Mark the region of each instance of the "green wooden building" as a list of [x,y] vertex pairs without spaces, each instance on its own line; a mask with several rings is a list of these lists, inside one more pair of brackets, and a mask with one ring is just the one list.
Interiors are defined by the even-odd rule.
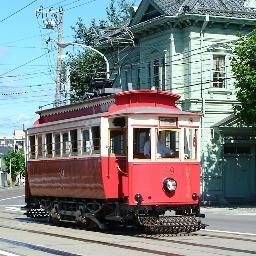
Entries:
[[238,33],[247,34],[253,30],[256,24],[256,1],[230,0],[142,0],[139,6],[131,10],[131,21],[121,28],[106,33],[97,46],[106,54],[110,63],[111,75],[115,87],[120,87],[124,90],[139,89],[157,89],[170,91],[181,95],[180,106],[183,110],[202,113],[202,196],[203,200],[220,202],[227,201],[256,201],[256,132],[249,128],[237,126],[232,107],[237,103],[233,77],[231,67],[232,50]]

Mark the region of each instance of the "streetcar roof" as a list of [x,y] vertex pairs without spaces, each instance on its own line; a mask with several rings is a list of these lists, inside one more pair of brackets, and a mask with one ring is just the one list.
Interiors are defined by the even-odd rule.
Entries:
[[186,116],[200,116],[200,114],[196,113],[183,111],[177,108],[172,108],[174,109],[169,108],[157,107],[129,107],[110,113],[106,114],[106,116],[123,115],[133,115],[138,114],[157,115],[164,115],[181,116],[179,115]]

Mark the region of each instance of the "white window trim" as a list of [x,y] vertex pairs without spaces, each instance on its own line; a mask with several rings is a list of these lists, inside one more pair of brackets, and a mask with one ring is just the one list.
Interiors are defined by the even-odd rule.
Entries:
[[[222,53],[214,52],[212,53],[211,62],[211,89],[213,88],[217,90],[225,90],[229,89],[227,87],[228,82],[227,84],[227,55],[226,53]],[[214,62],[214,56],[222,56],[226,57],[224,58],[225,64],[224,62],[225,67],[225,71],[223,72],[225,72],[224,81],[224,87],[218,87],[214,86],[213,76],[214,74],[215,69]]]

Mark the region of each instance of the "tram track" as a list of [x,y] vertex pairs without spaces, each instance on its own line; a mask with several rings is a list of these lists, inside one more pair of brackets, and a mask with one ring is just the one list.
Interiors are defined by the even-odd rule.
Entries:
[[[88,243],[92,243],[107,246],[113,247],[121,249],[125,249],[139,252],[143,252],[151,254],[167,256],[183,256],[180,254],[172,253],[155,250],[140,247],[125,245],[114,243],[96,240],[74,237],[66,235],[62,235],[55,233],[51,233],[42,231],[38,231],[30,229],[19,228],[13,227],[9,227],[4,225],[0,225],[0,228],[6,229],[10,229],[18,231],[22,231],[37,234],[49,236],[66,239],[82,242]],[[28,246],[24,242],[25,247]],[[58,255],[63,255],[61,254],[55,254]],[[22,241],[20,245],[24,244],[22,243]],[[70,256],[72,256],[72,254],[71,253]],[[69,256],[69,255],[68,253],[67,256]],[[1,237],[0,240],[1,242]],[[62,254],[65,255],[67,254]]]
[[[172,243],[185,245],[196,246],[207,248],[222,250],[226,251],[244,253],[256,255],[256,251],[240,249],[236,248],[227,247],[212,245],[208,245],[200,243],[201,244],[197,243],[184,241],[177,241],[173,239],[165,239],[158,237],[152,237],[141,235],[143,236],[136,236],[139,237],[147,239],[158,240],[168,242],[172,242]],[[238,239],[228,238],[224,236],[210,236],[212,237],[224,239],[230,239],[243,241],[250,242],[255,242],[255,240],[243,239]],[[206,234],[205,236],[207,236]]]
[[13,246],[25,248],[36,251],[40,252],[49,253],[54,255],[67,256],[83,256],[85,255],[70,253],[63,251],[55,249],[49,248],[42,246],[40,246],[28,243],[18,241],[14,240],[12,240],[0,237],[0,241],[1,243],[5,243]]
[[[1,228],[11,229],[19,231],[23,231],[38,234],[50,236],[77,241],[81,242],[98,244],[108,246],[137,251],[144,252],[152,254],[170,256],[178,256],[179,254],[170,253],[161,251],[153,250],[140,247],[136,247],[127,245],[124,245],[102,241],[90,239],[80,238],[66,235],[62,235],[55,233],[51,233],[43,231],[39,231],[25,228],[9,227],[4,225],[0,225]],[[129,236],[139,238],[143,238],[145,239],[172,243],[174,244],[191,246],[195,247],[206,248],[225,251],[240,253],[247,254],[256,255],[256,251],[236,248],[226,247],[222,246],[205,244],[193,242],[186,241],[176,240],[171,236],[167,236],[145,235],[143,234],[139,235],[133,232],[123,232],[119,230],[118,232],[110,232],[107,234],[111,234]],[[237,240],[245,242],[256,242],[255,240],[251,239],[234,237],[230,237],[218,235],[208,234],[194,234],[191,236],[196,236],[209,237],[223,239],[233,240]],[[32,221],[30,223],[38,223]]]

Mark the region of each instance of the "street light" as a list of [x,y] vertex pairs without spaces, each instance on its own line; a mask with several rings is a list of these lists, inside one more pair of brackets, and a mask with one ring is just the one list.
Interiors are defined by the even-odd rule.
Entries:
[[71,45],[78,46],[83,47],[81,48],[89,49],[97,53],[103,57],[106,63],[106,77],[108,81],[110,77],[110,69],[108,60],[105,55],[96,49],[90,46],[78,43],[72,42],[63,42],[61,43],[57,43],[59,47],[64,48]]

